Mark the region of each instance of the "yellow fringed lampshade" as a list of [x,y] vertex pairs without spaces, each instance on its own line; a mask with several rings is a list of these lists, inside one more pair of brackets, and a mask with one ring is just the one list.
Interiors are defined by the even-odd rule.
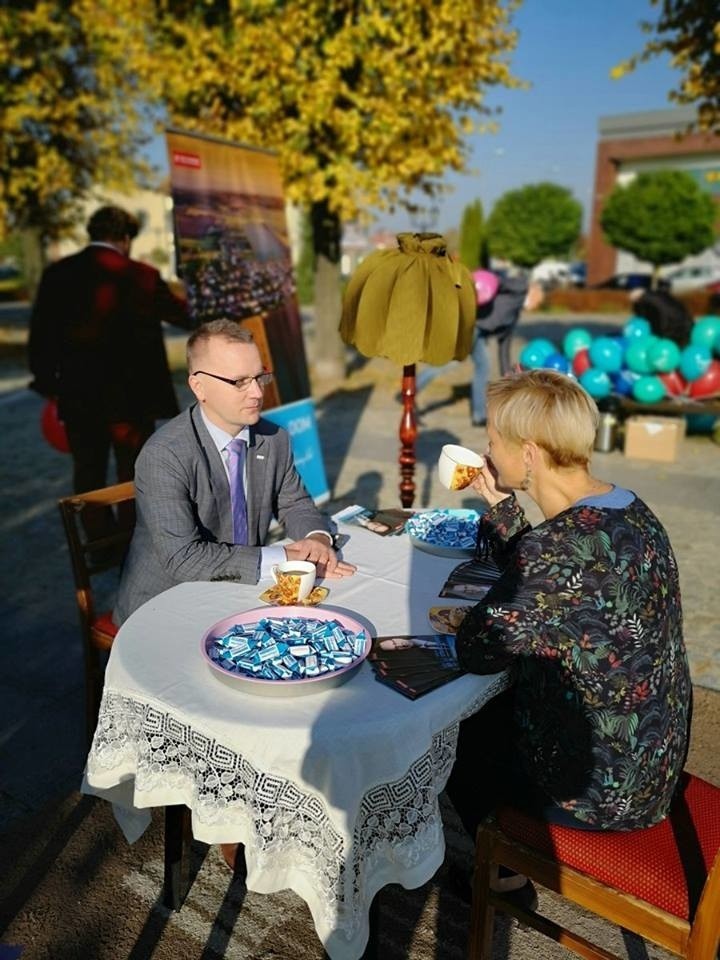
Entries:
[[470,353],[476,312],[476,298],[474,285],[468,269],[448,257],[446,239],[438,234],[418,233],[402,233],[397,235],[398,249],[373,252],[361,263],[350,278],[344,298],[340,331],[342,339],[366,356],[383,356],[405,366],[421,361],[440,366],[453,359],[462,360]]

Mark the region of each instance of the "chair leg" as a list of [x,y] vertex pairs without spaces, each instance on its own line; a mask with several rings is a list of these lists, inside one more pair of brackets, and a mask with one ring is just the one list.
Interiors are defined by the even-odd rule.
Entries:
[[497,878],[498,868],[491,861],[491,842],[488,834],[481,825],[477,832],[475,866],[473,877],[471,914],[468,947],[468,960],[491,960],[492,938],[495,911],[490,902],[490,881]]
[[162,898],[163,905],[174,911],[179,911],[190,889],[190,846],[192,838],[190,809],[183,805],[172,805],[165,808],[164,875]]

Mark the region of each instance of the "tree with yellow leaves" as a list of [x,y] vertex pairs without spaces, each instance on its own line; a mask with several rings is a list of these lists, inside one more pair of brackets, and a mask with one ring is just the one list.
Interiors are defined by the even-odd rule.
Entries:
[[611,75],[617,79],[633,70],[640,64],[662,54],[670,54],[672,65],[683,73],[678,88],[669,94],[670,98],[679,104],[696,104],[698,112],[698,127],[703,130],[720,132],[720,10],[717,3],[710,0],[651,0],[653,5],[661,7],[657,23],[641,22],[644,33],[652,35],[641,52],[613,68]]
[[10,231],[24,233],[27,270],[39,275],[43,244],[77,222],[79,202],[98,181],[107,186],[129,186],[140,171],[146,168],[139,151],[142,105],[134,79],[126,68],[126,58],[133,42],[140,51],[141,34],[129,0],[61,0],[57,2],[20,1],[0,6],[0,237]]
[[371,206],[387,209],[408,204],[408,191],[419,188],[431,197],[441,189],[438,178],[447,170],[464,170],[466,159],[465,135],[474,130],[474,118],[490,113],[484,101],[489,86],[517,86],[507,62],[517,40],[510,21],[518,0],[278,0],[227,0],[223,2],[157,0],[158,15],[151,34],[152,73],[147,75],[175,125],[278,151],[288,197],[310,211],[316,264],[315,295],[319,371],[340,374],[342,347],[336,330],[340,314],[339,260],[342,220],[363,218]]

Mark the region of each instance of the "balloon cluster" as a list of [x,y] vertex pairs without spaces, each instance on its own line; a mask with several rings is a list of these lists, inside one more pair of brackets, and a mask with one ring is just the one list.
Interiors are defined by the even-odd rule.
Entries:
[[574,375],[593,398],[601,399],[612,393],[629,396],[642,403],[655,403],[669,396],[685,396],[696,399],[720,394],[720,361],[712,356],[720,356],[720,316],[708,315],[698,319],[694,324],[689,345],[681,349],[674,341],[653,335],[647,320],[635,316],[627,321],[620,335],[594,338],[585,328],[573,328],[564,336],[561,352],[550,340],[539,338],[530,341],[520,353],[520,363],[525,368],[547,368]]

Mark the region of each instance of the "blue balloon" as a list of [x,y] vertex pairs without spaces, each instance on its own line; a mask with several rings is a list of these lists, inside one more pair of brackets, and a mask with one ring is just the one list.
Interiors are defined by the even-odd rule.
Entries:
[[565,374],[569,373],[570,367],[570,361],[562,353],[554,352],[545,359],[542,366],[547,369],[552,369]]
[[642,376],[635,383],[633,389],[633,396],[639,403],[654,403],[663,399],[666,394],[666,390],[665,386],[657,376]]
[[563,351],[565,356],[571,360],[579,350],[588,348],[592,342],[592,336],[588,330],[584,328],[572,328],[565,336],[563,340]]
[[707,315],[697,319],[692,329],[690,341],[691,345],[704,346],[712,350],[720,334],[720,317],[712,315]]
[[626,337],[622,335],[615,335],[609,339],[611,339],[617,343],[621,348],[624,354],[631,342],[631,339]]
[[610,378],[606,372],[591,367],[581,375],[579,381],[581,385],[592,398],[596,399],[600,399],[607,396],[611,392],[612,384]]
[[639,379],[640,375],[624,368],[611,376],[614,392],[624,396],[631,396],[635,382]]
[[675,370],[680,361],[680,349],[674,341],[664,338],[659,338],[650,345],[648,352],[648,358],[651,369],[656,372],[665,373]]
[[608,373],[614,373],[621,369],[623,362],[623,350],[615,339],[607,337],[600,337],[593,342],[589,349],[589,356],[592,364],[595,368]]
[[708,369],[712,361],[712,353],[708,347],[690,344],[681,351],[679,367],[680,371],[687,381],[694,381],[703,375]]
[[521,352],[520,357],[520,362],[523,367],[531,369],[542,367],[547,357],[556,352],[556,347],[549,340],[542,338],[536,338],[528,343]]
[[642,338],[634,338],[628,347],[625,354],[625,364],[631,371],[641,374],[648,374],[652,372],[649,357],[649,350],[654,343],[656,338],[650,336],[646,336]]
[[651,328],[649,323],[645,318],[637,317],[632,317],[627,322],[623,328],[623,335],[630,340],[641,339],[651,333]]

